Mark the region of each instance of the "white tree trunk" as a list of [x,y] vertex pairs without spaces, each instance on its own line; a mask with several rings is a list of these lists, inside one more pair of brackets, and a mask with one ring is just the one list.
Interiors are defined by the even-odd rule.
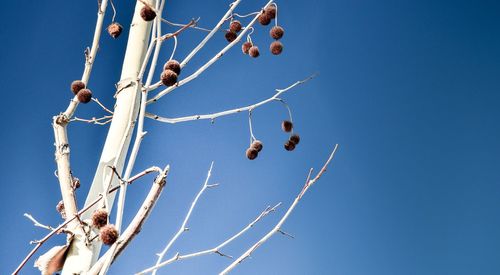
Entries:
[[[86,205],[96,199],[104,190],[105,186],[111,181],[113,186],[119,183],[116,177],[112,179],[113,171],[107,166],[115,166],[118,173],[122,172],[125,160],[130,143],[139,106],[141,89],[139,80],[137,78],[142,65],[148,44],[151,27],[151,22],[144,21],[140,16],[140,10],[144,5],[139,1],[137,1],[134,14],[130,28],[129,36],[120,79],[118,86],[116,97],[116,101],[113,118],[93,181],[85,203]],[[99,255],[100,249],[100,244],[94,245],[85,245],[85,236],[80,235],[76,235],[72,243],[62,271],[63,275],[68,275],[79,274],[87,271],[96,260]],[[110,211],[114,199],[114,194],[108,196],[109,209]],[[88,219],[93,212],[92,208],[83,215],[82,219]],[[154,5],[155,0],[150,0],[149,4]]]

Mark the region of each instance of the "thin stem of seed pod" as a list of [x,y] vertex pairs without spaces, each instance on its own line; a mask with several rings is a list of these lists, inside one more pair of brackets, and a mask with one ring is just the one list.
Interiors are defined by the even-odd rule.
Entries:
[[260,11],[258,12],[253,12],[248,14],[242,15],[241,15],[237,13],[233,13],[232,15],[240,18],[243,18],[258,14],[260,13]]
[[[289,105],[285,102],[286,101],[280,98],[276,98],[274,99],[282,103],[287,110],[288,111],[289,121],[293,123],[291,108],[290,109]],[[292,128],[292,134],[293,132],[293,126]]]
[[178,41],[177,40],[177,36],[172,37],[174,38],[174,46],[171,54],[169,58],[169,61],[173,59],[175,53],[177,48],[177,45]]
[[278,26],[278,7],[277,3],[274,2],[273,5],[274,5],[276,9],[275,16],[275,26]]
[[249,125],[250,133],[250,146],[255,139],[256,141],[256,139],[253,133],[252,120],[252,111],[251,109],[247,112],[249,113],[248,116]]
[[112,22],[115,22],[116,10],[114,4],[112,0],[110,0],[110,3],[113,11]]
[[254,30],[254,28],[252,27],[248,28],[250,29],[250,31],[247,35],[247,41],[251,43],[253,47],[253,43],[251,38],[251,34],[253,34]]

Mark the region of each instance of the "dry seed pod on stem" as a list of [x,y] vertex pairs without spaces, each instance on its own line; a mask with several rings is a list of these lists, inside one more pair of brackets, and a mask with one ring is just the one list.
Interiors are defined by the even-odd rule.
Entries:
[[273,41],[270,46],[270,50],[273,55],[278,55],[282,53],[283,49],[283,44],[279,41]]
[[71,90],[75,95],[81,90],[85,88],[85,83],[80,80],[76,80],[71,83]]
[[123,29],[123,28],[120,23],[114,22],[107,27],[107,30],[110,36],[115,39],[119,37]]
[[83,103],[87,103],[91,101],[92,96],[92,92],[88,89],[84,88],[86,89],[82,89],[77,93],[77,97],[79,101],[79,102]]
[[177,78],[178,78],[177,74],[173,71],[169,69],[166,69],[161,75],[161,79],[162,83],[166,86],[172,86],[177,83]]
[[250,46],[249,52],[248,52],[251,57],[256,58],[260,55],[259,48],[256,46],[252,46],[251,48]]
[[172,60],[174,59],[167,61],[164,66],[164,70],[170,70],[174,71],[177,75],[180,75],[181,69],[180,63],[176,60]]

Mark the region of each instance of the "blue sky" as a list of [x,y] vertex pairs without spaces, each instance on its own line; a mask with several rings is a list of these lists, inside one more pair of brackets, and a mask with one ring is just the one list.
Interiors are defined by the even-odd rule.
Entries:
[[[242,228],[268,205],[283,202],[283,207],[223,251],[236,257],[273,226],[300,190],[310,166],[319,169],[336,142],[340,149],[329,170],[304,198],[284,226],[296,239],[275,236],[235,270],[234,274],[500,274],[500,178],[498,167],[500,163],[500,107],[500,4],[496,1],[372,1],[313,1],[279,1],[279,22],[285,29],[283,54],[276,57],[268,53],[268,27],[257,27],[253,40],[261,49],[261,57],[251,60],[236,47],[196,80],[170,94],[150,108],[152,112],[172,117],[217,111],[253,103],[271,96],[274,88],[282,88],[317,71],[318,77],[284,96],[293,112],[296,129],[303,139],[294,152],[287,152],[282,148],[287,136],[279,129],[287,111],[279,104],[268,105],[253,112],[255,135],[264,142],[264,149],[257,160],[249,161],[243,156],[249,140],[247,116],[243,114],[219,119],[212,126],[207,120],[170,126],[147,120],[147,134],[134,172],[154,165],[172,164],[168,185],[141,233],[111,269],[109,274],[129,274],[154,264],[156,255],[175,232],[205,177],[211,161],[215,161],[212,180],[221,184],[219,188],[205,192],[188,225],[191,230],[180,239],[171,252],[192,252],[213,247]],[[0,28],[1,45],[0,86],[3,96],[0,112],[4,124],[0,145],[4,161],[0,168],[0,222],[2,226],[0,257],[0,274],[11,272],[31,248],[28,242],[44,235],[44,230],[33,226],[22,214],[27,211],[44,223],[55,225],[61,222],[54,207],[60,199],[59,187],[54,176],[52,116],[63,110],[71,97],[69,82],[80,77],[83,70],[83,51],[91,42],[95,21],[96,1],[31,1],[6,1],[0,11],[4,23]],[[118,81],[134,1],[116,1],[117,19],[126,29],[117,41],[104,34],[89,85],[95,96],[109,106],[113,105],[114,84]],[[107,127],[75,123],[69,126],[73,170],[83,183],[77,194],[79,203],[83,203],[99,158]],[[224,13],[230,1],[167,1],[165,18],[178,22],[185,22],[201,16],[199,25],[210,29]],[[215,254],[167,266],[160,274],[214,274],[231,262]],[[148,190],[152,176],[129,189],[125,220],[129,222]],[[183,70],[182,77],[194,71],[227,43],[221,33]],[[203,32],[189,31],[180,37],[176,58],[181,60],[203,36]],[[78,108],[77,117],[100,116],[102,111],[88,103]],[[245,13],[258,9],[266,1],[244,1],[236,12]],[[64,236],[56,236],[41,249],[64,243]],[[168,59],[172,45],[169,41],[162,52],[161,59]],[[31,260],[22,274],[37,274]]]

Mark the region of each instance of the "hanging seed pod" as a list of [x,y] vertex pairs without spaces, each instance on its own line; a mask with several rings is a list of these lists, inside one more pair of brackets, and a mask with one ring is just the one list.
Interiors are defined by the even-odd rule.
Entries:
[[252,142],[251,147],[252,148],[256,149],[259,153],[263,148],[263,145],[261,141],[260,140],[256,140]]
[[112,22],[107,28],[107,30],[109,34],[112,38],[118,38],[121,33],[123,29],[123,28],[119,23],[115,22]]
[[108,223],[108,213],[106,210],[102,209],[97,209],[92,215],[92,223],[96,228],[100,228],[104,226]]
[[250,47],[250,48],[248,52],[251,57],[256,58],[260,55],[259,48],[257,46],[254,46]]
[[283,44],[279,41],[273,41],[270,46],[270,50],[273,55],[278,55],[282,53],[283,49]]
[[241,31],[242,30],[242,26],[240,22],[241,21],[235,20],[230,23],[230,31],[237,33]]
[[77,97],[79,101],[79,102],[83,103],[87,103],[91,101],[92,96],[92,92],[88,89],[84,88],[86,89],[82,89],[77,93]]
[[264,11],[264,13],[272,19],[275,19],[276,17],[276,12],[277,10],[275,5],[271,5],[267,7]]
[[284,145],[284,148],[288,151],[293,151],[295,149],[295,145],[292,141],[288,140]]
[[293,123],[291,121],[285,120],[282,123],[282,130],[286,132],[291,132],[291,131],[293,127]]
[[140,17],[141,16],[143,20],[148,21],[152,21],[156,16],[156,12],[150,7],[146,5],[141,9],[140,13]]
[[164,70],[170,70],[174,71],[177,75],[180,75],[181,70],[181,66],[179,62],[176,60],[170,60],[166,62],[164,66]]
[[297,134],[292,134],[294,135],[290,136],[289,140],[295,144],[296,145],[298,145],[300,141],[300,136]]
[[271,23],[272,18],[265,12],[261,14],[258,18],[259,23],[264,26],[269,25],[270,21]]
[[161,75],[161,79],[162,83],[166,86],[172,86],[177,83],[177,78],[178,78],[177,74],[173,71],[169,69],[166,69]]
[[80,90],[85,88],[85,83],[84,83],[80,80],[76,80],[71,83],[71,91],[76,95]]
[[237,38],[237,34],[236,33],[232,31],[228,31],[227,33],[226,31],[225,37],[228,42],[232,42]]
[[251,147],[246,150],[246,155],[249,160],[253,160],[258,156],[258,152],[257,149]]
[[252,43],[248,42],[246,42],[242,44],[242,51],[244,54],[248,54],[249,53],[249,49],[252,47]]
[[114,225],[110,224],[103,226],[100,230],[100,238],[102,242],[106,245],[111,245],[115,243],[119,236],[119,234],[117,230]]
[[284,34],[284,29],[282,27],[278,26],[273,26],[270,31],[270,35],[273,39],[278,40],[282,38]]

